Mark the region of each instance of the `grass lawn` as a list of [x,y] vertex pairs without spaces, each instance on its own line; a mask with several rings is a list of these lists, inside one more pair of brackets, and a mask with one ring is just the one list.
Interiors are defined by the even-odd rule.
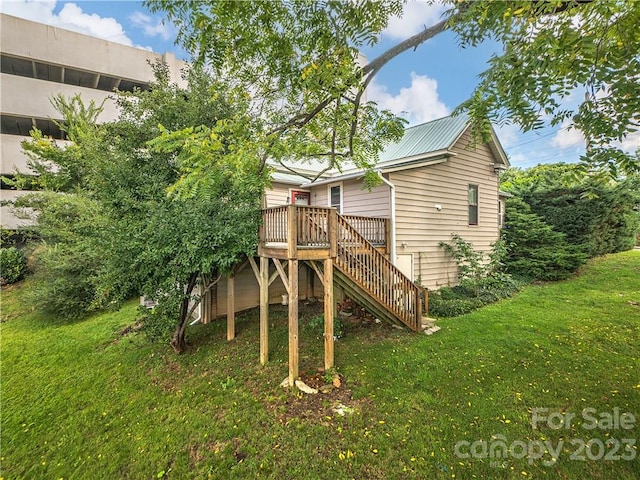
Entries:
[[[5,479],[52,479],[251,478],[308,479],[458,478],[640,479],[640,290],[640,251],[603,257],[590,263],[577,278],[565,282],[528,287],[514,298],[459,318],[439,320],[442,330],[431,337],[380,326],[347,329],[346,336],[336,342],[336,364],[344,382],[331,394],[310,396],[278,386],[287,373],[286,312],[281,306],[272,308],[271,361],[260,367],[258,313],[250,312],[238,318],[236,341],[226,342],[224,322],[194,327],[188,334],[191,346],[187,354],[176,357],[166,345],[149,343],[142,334],[120,334],[135,318],[136,303],[129,303],[119,312],[102,314],[74,324],[51,321],[21,301],[28,284],[2,291],[1,477]],[[305,323],[318,312],[309,307],[301,307],[300,366],[310,377],[323,362],[322,342]],[[355,411],[342,417],[331,410],[338,401]],[[497,454],[500,440],[507,447],[505,458],[491,457],[484,447]],[[532,413],[538,409],[537,429],[532,426]]]

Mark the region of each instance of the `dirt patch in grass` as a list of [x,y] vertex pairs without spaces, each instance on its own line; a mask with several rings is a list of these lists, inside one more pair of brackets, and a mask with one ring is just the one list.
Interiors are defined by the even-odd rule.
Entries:
[[[266,404],[267,409],[274,414],[280,423],[285,424],[295,419],[315,424],[329,424],[337,417],[352,414],[363,410],[370,401],[366,398],[354,399],[347,380],[342,376],[338,376],[340,387],[334,387],[325,393],[320,391],[316,394],[306,394],[294,387],[288,389],[286,395]],[[301,380],[309,386],[318,390],[332,384],[326,382],[322,372],[312,373],[303,372],[300,376]],[[335,412],[339,409],[343,414]]]
[[143,327],[143,323],[139,321],[138,321],[133,324],[125,327],[118,332],[118,337],[123,337],[129,335],[129,334],[139,332]]
[[196,443],[188,446],[187,450],[191,467],[193,468],[207,458],[208,454],[217,454],[226,449],[229,444],[229,441],[223,441],[213,440],[205,443]]

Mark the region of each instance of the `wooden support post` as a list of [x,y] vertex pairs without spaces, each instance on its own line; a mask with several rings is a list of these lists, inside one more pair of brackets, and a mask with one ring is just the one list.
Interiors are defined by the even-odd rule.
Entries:
[[427,287],[423,288],[424,301],[423,306],[423,314],[428,316],[429,312],[429,291]]
[[297,211],[295,205],[287,205],[287,230],[288,252],[288,258],[297,258],[298,225]]
[[235,278],[232,274],[227,277],[227,340],[233,340],[235,337],[235,298],[234,300],[235,292]]
[[419,332],[422,326],[423,304],[423,296],[425,292],[422,288],[418,288],[415,293],[416,297],[416,322],[414,330]]
[[315,296],[315,274],[311,266],[307,265],[305,270],[307,275],[306,282],[306,299],[309,300]]
[[269,340],[268,342],[269,328],[269,259],[265,257],[260,257],[260,278],[259,282],[260,288],[260,360],[261,364],[265,364],[268,360],[269,354]]
[[333,286],[333,258],[324,259],[324,346],[325,350],[324,369],[328,370],[334,367],[334,309]]
[[289,265],[288,277],[289,283],[289,371],[289,382],[290,386],[294,386],[294,382],[298,379],[299,372],[298,365],[298,301],[299,297],[298,290],[298,259],[291,259],[288,261]]

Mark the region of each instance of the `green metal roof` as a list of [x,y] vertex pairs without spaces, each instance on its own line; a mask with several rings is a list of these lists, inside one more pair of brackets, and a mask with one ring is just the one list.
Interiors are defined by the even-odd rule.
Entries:
[[[467,115],[449,116],[407,128],[402,138],[397,142],[387,145],[379,155],[379,160],[376,167],[383,171],[388,168],[400,168],[405,165],[409,166],[416,162],[436,160],[450,154],[450,150],[463,133],[469,124],[469,119]],[[356,174],[362,171],[350,162],[345,162],[342,167],[342,171],[333,170],[328,172],[320,179],[311,184],[325,183]],[[504,158],[505,164],[508,165],[508,161],[499,143],[492,148],[496,148],[494,152],[498,158]],[[306,166],[310,169],[319,168],[313,161]],[[499,142],[496,137],[493,142]]]
[[394,161],[448,149],[450,148],[463,132],[467,125],[469,120],[466,115],[452,116],[442,118],[408,128],[405,131],[404,135],[400,141],[386,146],[384,150],[380,153],[379,163]]
[[272,173],[271,178],[273,182],[289,184],[295,185],[299,185],[310,182],[309,178],[304,177],[300,175],[295,175],[295,174],[276,171]]

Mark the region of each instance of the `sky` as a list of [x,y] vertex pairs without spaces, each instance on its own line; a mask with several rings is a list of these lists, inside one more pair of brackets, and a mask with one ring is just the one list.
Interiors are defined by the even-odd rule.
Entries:
[[[460,49],[453,34],[445,32],[426,42],[415,50],[405,52],[387,64],[370,85],[368,98],[408,120],[411,126],[448,115],[458,105],[469,97],[478,81],[478,75],[487,68],[487,61],[493,53],[500,53],[500,45],[488,42],[474,48]],[[177,31],[173,25],[163,21],[162,15],[150,13],[139,1],[76,1],[72,2],[51,0],[1,0],[0,12],[12,15],[128,45],[161,53],[173,52],[180,58],[188,60],[186,52],[174,43]],[[579,131],[570,128],[569,123],[554,127],[548,127],[532,132],[522,133],[514,124],[495,128],[512,166],[525,168],[542,163],[575,162],[584,151],[584,140]],[[444,9],[441,5],[418,1],[409,1],[401,18],[393,18],[384,32],[380,43],[373,48],[364,49],[363,53],[371,60],[391,46],[439,20]],[[627,141],[624,146],[633,150],[640,147],[640,135]]]

